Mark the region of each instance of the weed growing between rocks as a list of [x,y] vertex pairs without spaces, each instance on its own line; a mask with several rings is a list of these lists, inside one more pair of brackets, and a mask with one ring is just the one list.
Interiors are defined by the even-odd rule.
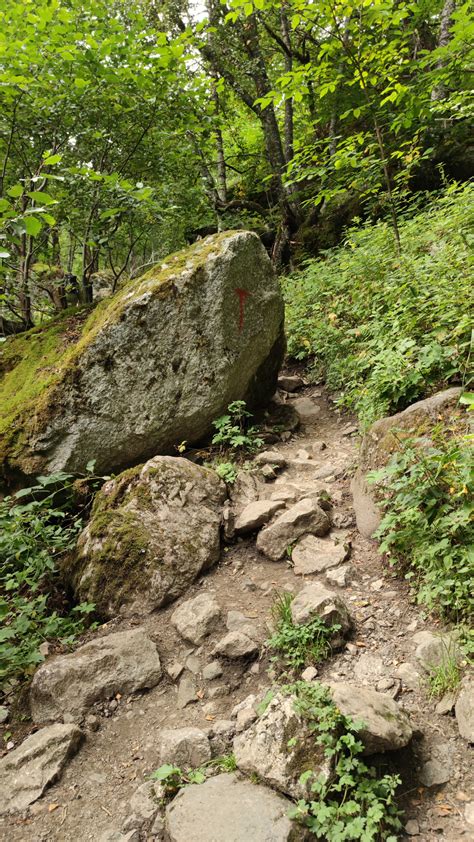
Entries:
[[474,469],[472,445],[468,437],[459,436],[439,427],[432,435],[432,445],[421,449],[415,440],[408,440],[385,468],[371,474],[371,482],[385,482],[387,490],[383,506],[385,515],[375,537],[381,538],[380,551],[388,554],[391,564],[396,565],[411,583],[418,602],[437,612],[446,619],[467,623],[472,619],[474,583],[474,517],[473,484]]
[[331,638],[342,628],[337,623],[329,627],[320,617],[316,617],[307,624],[298,625],[293,623],[291,611],[292,594],[286,593],[277,595],[272,608],[272,615],[275,626],[275,632],[268,642],[268,647],[278,653],[274,660],[281,660],[286,668],[297,669],[309,664],[313,665],[326,659],[331,651]]
[[291,817],[305,826],[318,838],[333,842],[345,840],[354,840],[395,842],[402,828],[401,813],[396,804],[395,795],[401,781],[398,775],[385,775],[379,778],[375,768],[367,766],[362,757],[363,745],[358,738],[358,731],[362,724],[342,714],[331,700],[328,689],[318,683],[301,682],[284,687],[283,692],[296,695],[295,708],[308,722],[317,744],[324,747],[325,756],[331,760],[333,771],[329,778],[317,776],[311,770],[304,773],[299,780],[309,787],[311,796],[298,802],[291,812]]
[[221,451],[239,454],[244,452],[253,453],[265,443],[259,436],[259,428],[251,424],[252,414],[247,410],[245,401],[233,401],[228,406],[228,413],[215,420],[212,424],[216,430],[211,443],[218,446]]
[[[22,490],[12,497],[6,497],[0,504],[0,615],[3,627],[0,633],[0,677],[3,689],[7,692],[12,682],[26,678],[45,657],[40,647],[48,641],[58,640],[63,644],[71,644],[77,635],[85,630],[88,616],[94,609],[94,604],[84,603],[71,608],[61,586],[59,572],[59,560],[73,548],[82,525],[82,519],[77,508],[77,478],[64,472],[46,477],[39,477],[37,486]],[[84,490],[79,489],[81,498]]]
[[166,803],[173,798],[182,787],[193,784],[203,784],[207,778],[216,773],[234,772],[237,768],[234,754],[230,754],[214,758],[201,766],[193,769],[184,770],[179,767],[168,764],[164,764],[152,773],[151,780],[155,781],[161,784],[163,791],[163,799]]

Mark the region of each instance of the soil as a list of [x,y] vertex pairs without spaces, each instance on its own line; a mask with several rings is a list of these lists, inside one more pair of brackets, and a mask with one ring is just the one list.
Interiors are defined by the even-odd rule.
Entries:
[[[147,693],[115,699],[111,708],[106,703],[89,712],[97,717],[98,731],[85,726],[86,740],[55,785],[23,815],[0,819],[0,837],[7,842],[84,842],[98,839],[106,829],[119,829],[128,812],[127,803],[133,792],[159,764],[156,747],[158,729],[191,725],[206,729],[215,719],[229,719],[232,708],[251,693],[265,694],[276,674],[264,643],[270,634],[272,605],[277,592],[298,590],[304,582],[293,573],[290,560],[273,563],[257,552],[254,537],[224,545],[219,564],[188,591],[183,600],[204,590],[214,594],[222,610],[223,621],[202,647],[192,647],[180,638],[168,621],[176,605],[134,621],[117,619],[101,627],[97,634],[141,624],[156,642],[164,668],[163,679],[157,687]],[[335,408],[325,390],[312,386],[288,399],[311,395],[321,407],[317,423],[293,433],[289,441],[270,445],[291,459],[299,450],[314,448],[312,459],[283,473],[276,486],[292,483],[318,491],[325,488],[331,496],[338,522],[347,528],[352,544],[351,561],[355,577],[341,592],[355,620],[355,633],[346,646],[318,668],[320,679],[353,679],[373,687],[382,679],[392,679],[401,662],[415,663],[413,635],[420,630],[439,630],[439,624],[412,602],[407,583],[396,575],[380,555],[375,542],[361,537],[355,527],[349,484],[356,463],[359,438],[352,419]],[[474,777],[468,744],[460,737],[453,714],[438,715],[425,683],[413,691],[396,679],[388,690],[409,714],[416,733],[411,746],[404,751],[385,755],[381,763],[402,773],[401,803],[405,810],[406,836],[423,841],[473,839],[473,828],[464,821],[465,803],[474,799]],[[183,709],[177,708],[177,683],[168,678],[166,667],[177,661],[183,664],[194,654],[202,666],[212,660],[211,650],[225,630],[224,622],[228,609],[242,611],[259,628],[260,659],[252,663],[225,663],[223,677],[208,683],[196,675],[197,700]],[[418,779],[419,767],[441,748],[445,766],[450,764],[449,781],[441,786],[423,788]],[[26,729],[9,727],[16,745]],[[316,469],[328,467],[329,476],[315,480]],[[317,449],[322,441],[327,448]]]

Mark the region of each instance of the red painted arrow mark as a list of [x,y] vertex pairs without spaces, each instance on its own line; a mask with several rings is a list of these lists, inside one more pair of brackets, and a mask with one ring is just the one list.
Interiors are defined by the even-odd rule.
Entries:
[[239,333],[241,333],[243,328],[244,322],[245,299],[252,294],[248,291],[241,288],[236,288],[235,291],[239,298]]

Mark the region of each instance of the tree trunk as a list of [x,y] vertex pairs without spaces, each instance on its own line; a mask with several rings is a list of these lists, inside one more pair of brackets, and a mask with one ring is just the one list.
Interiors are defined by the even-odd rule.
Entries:
[[[445,0],[441,16],[440,30],[438,42],[438,47],[443,48],[448,45],[451,37],[450,28],[452,15],[456,7],[456,0]],[[445,99],[447,94],[446,87],[441,83],[432,90],[431,97],[431,101],[439,101]],[[437,68],[441,70],[445,66],[446,60],[440,59],[437,64]]]

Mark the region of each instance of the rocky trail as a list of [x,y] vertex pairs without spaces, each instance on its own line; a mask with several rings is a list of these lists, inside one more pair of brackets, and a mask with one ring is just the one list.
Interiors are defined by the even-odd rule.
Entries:
[[[330,604],[343,600],[354,626],[343,647],[304,677],[354,685],[379,693],[405,711],[389,734],[371,736],[391,744],[381,763],[403,775],[404,838],[456,840],[474,837],[474,779],[468,741],[459,734],[472,712],[460,698],[454,715],[454,699],[434,700],[428,694],[425,666],[435,660],[444,642],[438,626],[410,601],[408,586],[384,564],[374,541],[361,537],[356,528],[349,483],[357,460],[359,437],[355,422],[337,411],[324,389],[306,386],[301,391],[284,393],[284,400],[295,407],[303,423],[299,429],[268,445],[272,455],[256,458],[260,474],[239,475],[224,524],[229,536],[234,528],[241,536],[223,543],[219,562],[187,589],[177,602],[151,614],[112,619],[88,638],[97,649],[84,652],[82,667],[37,683],[35,721],[62,720],[50,712],[62,707],[65,732],[54,737],[51,762],[63,774],[41,796],[22,811],[0,818],[0,837],[7,842],[133,842],[165,839],[174,842],[196,842],[293,839],[283,794],[297,784],[278,784],[278,772],[265,772],[265,760],[258,756],[259,727],[271,729],[270,714],[257,720],[256,707],[277,677],[265,642],[271,634],[271,611],[276,593],[307,591],[300,604],[315,597],[311,584],[331,590]],[[222,773],[202,784],[186,787],[169,807],[166,828],[150,793],[149,775],[163,763],[199,766],[216,756],[231,753],[236,733],[237,762],[251,777]],[[273,517],[272,524],[303,501],[318,498],[333,527],[328,537],[319,537],[314,512],[300,512],[298,518],[313,517],[312,525],[293,537],[300,540],[291,561],[286,554],[278,560],[281,540],[288,541],[288,530],[301,522],[294,516],[281,535],[257,529]],[[84,670],[89,670],[90,685],[114,686],[113,673],[120,668],[124,676],[122,692],[102,692],[107,701],[85,703]],[[107,648],[107,636],[124,632],[126,636]],[[364,705],[364,691],[354,692],[358,703]],[[11,728],[16,745],[24,734]],[[85,736],[79,747],[78,725]],[[40,786],[46,771],[37,771]]]

